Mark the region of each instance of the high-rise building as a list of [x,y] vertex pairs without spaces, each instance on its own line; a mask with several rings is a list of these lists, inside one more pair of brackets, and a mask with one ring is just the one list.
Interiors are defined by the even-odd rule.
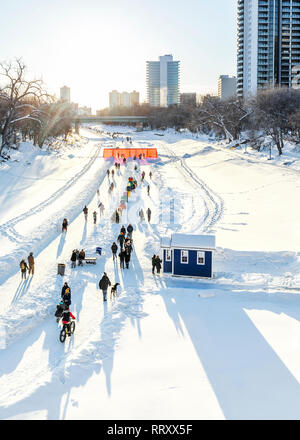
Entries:
[[111,108],[120,106],[120,94],[117,90],[113,90],[113,91],[109,93],[109,107]]
[[173,61],[173,56],[171,55],[159,56],[159,61],[147,61],[146,66],[147,97],[147,102],[152,106],[166,107],[172,104],[178,104],[180,99],[179,90],[179,61]]
[[126,92],[122,92],[120,96],[120,105],[124,107],[129,107],[131,106],[130,93]]
[[66,86],[64,86],[60,88],[60,99],[63,101],[70,103],[70,88]]
[[300,64],[300,0],[238,0],[238,42],[237,65],[237,96],[244,96],[255,95],[259,88],[272,88],[276,86],[282,86],[291,87],[295,86],[295,77],[298,69],[294,67]]
[[130,104],[131,106],[138,105],[139,103],[139,92],[138,92],[134,90],[134,91],[130,93]]
[[139,104],[139,92],[134,91],[130,93],[128,92],[124,92],[120,93],[116,90],[113,90],[113,91],[109,93],[109,106],[110,108],[122,106],[125,107],[130,107],[136,104]]
[[227,75],[220,75],[218,81],[218,97],[223,100],[226,99],[230,98],[236,95],[236,77],[231,77]]

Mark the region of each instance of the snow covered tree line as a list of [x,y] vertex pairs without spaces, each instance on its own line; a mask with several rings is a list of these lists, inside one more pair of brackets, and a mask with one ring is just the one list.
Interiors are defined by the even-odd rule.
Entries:
[[26,77],[26,66],[20,58],[12,62],[4,62],[0,63],[0,156],[3,156],[4,150],[17,142],[17,138],[23,141],[30,140],[35,145],[42,146],[46,139],[63,135],[66,137],[72,126],[74,115],[71,105],[63,102],[58,102],[45,90],[41,79],[28,80]]
[[249,142],[253,147],[259,150],[266,136],[271,137],[272,141],[276,146],[280,156],[283,151],[285,141],[300,143],[300,89],[275,88],[271,90],[261,90],[255,97],[245,100],[234,97],[222,101],[217,96],[205,95],[198,105],[173,105],[166,108],[155,109],[150,116],[150,123],[152,128],[173,127],[178,130],[186,128],[194,132],[199,132],[207,134],[212,133],[230,142],[245,143]]

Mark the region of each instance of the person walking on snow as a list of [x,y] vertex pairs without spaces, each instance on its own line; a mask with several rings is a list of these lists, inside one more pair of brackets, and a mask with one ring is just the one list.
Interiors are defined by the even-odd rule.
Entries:
[[120,216],[117,210],[116,209],[115,216],[115,220],[117,224],[119,224],[120,218]]
[[155,263],[156,257],[155,253],[152,258],[152,274],[154,274],[155,266],[157,265]]
[[97,214],[95,210],[93,213],[93,216],[94,224],[96,224],[97,218]]
[[146,212],[147,214],[148,222],[150,222],[151,218],[151,211],[149,207]]
[[142,183],[144,181],[145,173],[143,170],[141,177],[142,175],[141,179]]
[[125,226],[123,225],[120,231],[121,232],[122,232],[125,237],[126,231]]
[[132,239],[133,227],[130,223],[127,227],[127,230],[129,238]]
[[112,178],[114,178],[114,172],[113,168],[111,172]]
[[149,197],[150,194],[150,185],[148,185],[147,188],[147,193]]
[[31,251],[28,257],[29,270],[28,275],[30,275],[30,273],[33,277],[34,273],[34,257],[32,252]]
[[83,249],[79,252],[78,259],[78,264],[79,266],[83,266],[83,263],[82,262],[85,258],[85,253]]
[[88,211],[88,209],[86,205],[83,210],[83,212],[85,217],[85,221],[87,221]]
[[157,274],[160,274],[161,266],[162,261],[158,255],[157,255],[155,259],[155,265],[157,272]]
[[126,265],[126,268],[129,269],[130,257],[130,252],[127,248],[124,252],[125,255],[124,256],[125,261]]
[[108,286],[111,286],[111,283],[106,273],[105,271],[100,281],[99,282],[99,287],[102,291],[103,295],[103,301],[107,301],[107,292]]
[[144,218],[144,213],[142,209],[139,211],[140,222],[143,222],[145,217]]
[[112,252],[113,256],[113,260],[117,259],[117,255],[116,255],[118,248],[117,244],[114,242],[111,247]]
[[26,279],[26,272],[28,269],[27,263],[26,263],[25,259],[22,259],[20,263],[21,275],[22,279]]
[[120,244],[120,247],[122,250],[124,242],[125,238],[125,236],[123,232],[120,232],[120,233],[117,240]]
[[71,268],[75,268],[76,266],[77,255],[76,254],[76,250],[73,250],[72,253],[70,261],[71,259]]
[[107,170],[107,175],[108,179],[110,175],[110,170],[108,168]]
[[71,304],[71,291],[70,287],[69,287],[67,282],[65,282],[63,287],[62,290],[61,297],[63,302],[65,306],[69,307]]
[[98,206],[99,208],[100,213],[100,217],[103,215],[105,207],[104,209],[104,206],[102,202],[100,202]]
[[124,250],[121,250],[119,254],[120,262],[120,268],[123,269],[124,269],[125,252]]
[[149,175],[150,179],[152,179],[152,172],[150,170]]
[[63,220],[62,227],[62,233],[65,232],[67,232],[68,221],[66,218]]

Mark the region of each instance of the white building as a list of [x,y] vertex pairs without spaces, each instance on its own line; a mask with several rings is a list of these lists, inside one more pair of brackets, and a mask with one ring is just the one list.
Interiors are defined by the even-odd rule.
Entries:
[[238,0],[238,42],[237,65],[237,96],[246,96],[255,95],[258,89],[265,88],[272,88],[276,86],[293,87],[297,83],[295,79],[297,72],[296,66],[300,64],[300,0]]
[[120,96],[120,105],[124,107],[130,107],[131,105],[130,97],[130,93],[126,92],[122,92]]
[[113,91],[109,93],[109,107],[111,108],[120,106],[120,94],[117,90],[113,90]]
[[64,86],[60,88],[60,99],[63,101],[70,103],[70,88],[66,86]]
[[139,92],[134,91],[130,93],[125,91],[121,93],[120,94],[117,90],[113,90],[113,91],[109,93],[109,106],[110,108],[122,106],[125,107],[131,107],[136,104],[139,104]]
[[231,77],[227,75],[220,75],[219,79],[218,80],[218,97],[223,100],[226,99],[230,98],[236,95],[236,83],[237,85],[236,77]]
[[159,61],[147,61],[146,66],[147,97],[147,102],[152,106],[166,107],[172,104],[179,104],[180,99],[179,86],[179,61],[173,61],[173,56],[171,55],[159,56]]

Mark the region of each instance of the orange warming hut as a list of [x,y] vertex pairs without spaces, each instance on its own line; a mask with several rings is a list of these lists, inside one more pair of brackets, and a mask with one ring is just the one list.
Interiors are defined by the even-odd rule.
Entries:
[[155,148],[126,148],[128,149],[120,148],[104,148],[103,153],[103,158],[106,158],[113,157],[117,159],[127,158],[136,156],[137,159],[141,154],[143,158],[158,158],[157,149]]

